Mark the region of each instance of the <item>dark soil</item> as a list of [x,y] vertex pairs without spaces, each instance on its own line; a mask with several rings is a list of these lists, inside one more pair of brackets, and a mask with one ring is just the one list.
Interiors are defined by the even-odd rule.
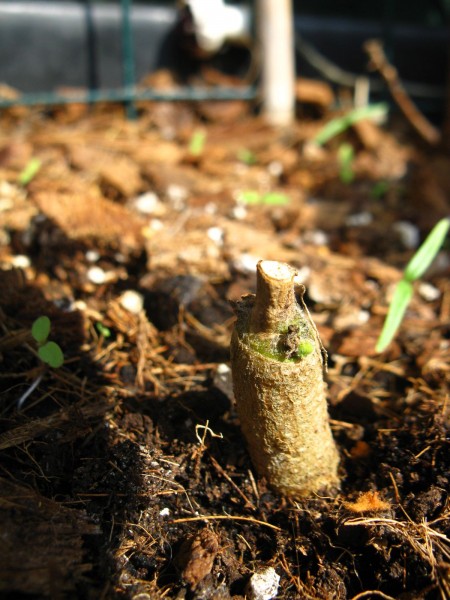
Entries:
[[[450,159],[442,150],[426,148],[400,117],[383,128],[363,122],[323,148],[313,148],[309,141],[333,114],[324,107],[303,108],[296,125],[287,133],[269,128],[242,104],[146,104],[141,106],[138,121],[126,122],[120,108],[13,109],[0,117],[0,359],[1,363],[0,438],[0,591],[2,598],[163,599],[206,599],[249,598],[248,583],[252,574],[272,566],[280,577],[277,599],[333,599],[367,598],[436,599],[450,597],[449,429],[450,317],[449,257],[444,250],[426,275],[427,288],[420,283],[396,339],[382,356],[374,351],[393,288],[413,251],[404,233],[404,221],[421,239],[448,210]],[[341,455],[339,495],[298,500],[278,497],[254,474],[239,428],[227,365],[233,314],[228,301],[254,290],[257,258],[286,261],[298,268],[307,288],[306,300],[329,354],[328,382],[331,424]],[[39,315],[51,317],[51,337],[64,350],[64,367],[44,370],[29,329]],[[340,181],[337,148],[343,140],[355,146],[354,179],[349,185]],[[289,198],[285,205],[242,204],[243,192],[281,192]],[[34,157],[41,160],[41,170],[24,186],[18,176]],[[205,147],[196,155],[188,149],[197,131],[205,131]],[[144,308],[129,310],[127,290],[139,292]],[[41,374],[43,378],[18,409],[18,400]]]

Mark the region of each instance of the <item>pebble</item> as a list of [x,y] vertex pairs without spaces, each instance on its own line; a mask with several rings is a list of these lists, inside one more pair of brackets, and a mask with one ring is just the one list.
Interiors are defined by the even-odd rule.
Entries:
[[100,254],[98,251],[94,250],[88,250],[85,255],[87,261],[93,263],[97,262],[100,258]]
[[256,269],[257,264],[261,258],[245,253],[243,253],[237,258],[233,261],[233,265],[236,270],[240,272],[245,274],[250,273],[254,273]]
[[241,204],[239,204],[233,208],[231,212],[231,217],[237,220],[241,220],[245,219],[248,213],[248,211],[246,207]]
[[167,507],[166,507],[159,511],[159,516],[164,517],[168,517],[170,514],[170,509]]
[[399,221],[394,224],[394,229],[398,234],[403,244],[406,249],[414,249],[418,247],[420,240],[420,233],[418,227],[412,223],[405,221]]
[[278,575],[273,567],[269,567],[264,570],[253,574],[251,577],[247,587],[247,597],[252,600],[270,600],[276,597],[278,592],[280,576]]
[[140,214],[147,215],[161,215],[164,211],[164,207],[157,195],[153,192],[147,192],[137,197],[133,202],[133,206]]
[[224,236],[224,232],[222,228],[218,227],[210,227],[207,231],[207,235],[209,238],[211,240],[219,246],[223,245]]
[[345,222],[347,226],[366,226],[373,222],[373,214],[368,211],[363,211],[363,212],[352,214],[347,216]]
[[430,302],[437,300],[441,295],[440,290],[431,284],[426,282],[421,282],[418,287],[418,291],[421,297],[425,300]]
[[31,265],[31,261],[29,257],[25,255],[16,255],[12,257],[10,261],[12,266],[18,268],[25,269],[30,267]]
[[87,274],[87,279],[92,283],[96,285],[101,285],[108,282],[113,281],[116,277],[114,273],[104,271],[101,267],[95,266],[88,269]]
[[326,246],[329,241],[328,235],[324,231],[320,230],[310,230],[305,232],[303,236],[303,242],[319,246]]
[[139,293],[133,290],[126,290],[121,296],[119,301],[121,306],[130,313],[134,314],[138,314],[142,311],[144,304],[144,297]]

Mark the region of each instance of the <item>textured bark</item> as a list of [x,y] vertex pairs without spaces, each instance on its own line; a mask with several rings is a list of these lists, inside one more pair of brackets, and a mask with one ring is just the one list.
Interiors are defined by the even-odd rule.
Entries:
[[324,490],[332,491],[338,484],[337,472],[338,456],[329,425],[323,375],[323,352],[319,336],[306,308],[297,303],[294,292],[295,270],[287,265],[270,261],[260,261],[257,270],[257,296],[245,296],[236,306],[237,320],[231,343],[231,356],[234,388],[241,425],[252,460],[258,473],[266,478],[271,487],[284,495],[305,496]]

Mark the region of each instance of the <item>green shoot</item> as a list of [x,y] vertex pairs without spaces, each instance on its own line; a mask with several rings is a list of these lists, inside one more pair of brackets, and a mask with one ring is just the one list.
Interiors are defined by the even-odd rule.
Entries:
[[109,328],[105,326],[100,322],[97,322],[96,325],[95,324],[97,330],[105,339],[111,337],[111,332]]
[[247,165],[247,166],[251,166],[257,163],[257,158],[255,154],[250,150],[246,149],[242,149],[237,153],[237,157],[239,161]]
[[248,190],[241,193],[240,199],[244,204],[249,205],[283,206],[289,204],[290,200],[289,196],[285,194],[276,192],[271,192],[264,194],[262,194],[255,190]]
[[189,144],[189,152],[191,156],[195,157],[199,157],[203,152],[206,140],[206,132],[202,130],[196,130],[192,135]]
[[18,180],[19,184],[24,187],[28,185],[37,174],[42,166],[41,160],[35,157],[30,159],[25,167],[19,175]]
[[44,343],[47,339],[50,332],[51,326],[50,319],[46,316],[42,316],[37,319],[33,322],[31,333],[36,342],[40,344]]
[[53,341],[49,341],[44,344],[38,348],[38,354],[41,360],[48,365],[53,368],[57,368],[61,367],[64,362],[64,356],[62,351],[59,345]]
[[387,103],[379,103],[377,104],[355,108],[344,115],[333,119],[326,124],[318,133],[313,140],[314,143],[318,145],[323,145],[329,141],[329,140],[350,128],[353,124],[365,119],[377,120],[381,118],[385,118],[388,111]]
[[373,187],[370,193],[372,197],[377,198],[383,198],[386,194],[389,189],[389,183],[385,181],[378,181]]
[[434,227],[423,243],[407,265],[404,274],[404,279],[408,281],[414,281],[420,278],[428,268],[438,253],[445,239],[450,227],[450,218],[443,218]]
[[396,287],[383,327],[383,328],[376,345],[376,352],[382,352],[389,345],[393,338],[403,319],[405,312],[413,294],[413,287],[411,283],[402,279]]
[[41,360],[53,368],[61,367],[64,361],[64,356],[60,347],[57,343],[47,340],[51,329],[51,320],[46,316],[41,316],[33,322],[31,332],[34,339],[38,345],[38,355]]
[[352,182],[354,178],[353,164],[354,158],[354,150],[352,145],[348,143],[344,143],[339,146],[337,155],[340,167],[340,178],[343,183],[348,184]]
[[376,352],[381,352],[385,350],[394,337],[401,323],[406,310],[413,294],[413,288],[412,283],[421,277],[429,267],[439,251],[444,241],[450,227],[450,218],[444,218],[437,223],[410,261],[406,267],[402,279],[395,290],[382,331],[376,345]]

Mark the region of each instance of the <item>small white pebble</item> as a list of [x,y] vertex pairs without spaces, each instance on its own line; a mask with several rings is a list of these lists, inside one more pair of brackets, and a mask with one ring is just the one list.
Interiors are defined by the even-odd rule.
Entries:
[[149,224],[150,229],[155,232],[164,229],[164,223],[159,219],[151,219],[150,223]]
[[347,226],[366,226],[373,222],[373,214],[368,211],[364,211],[362,212],[353,214],[346,216],[345,222]]
[[272,177],[280,177],[283,173],[284,169],[282,163],[279,161],[275,160],[273,161],[272,161],[268,164],[267,169],[269,173]]
[[159,513],[159,516],[164,517],[166,517],[170,515],[170,509],[168,507],[164,507]]
[[421,297],[426,301],[431,302],[437,300],[441,295],[440,290],[431,284],[425,282],[421,282],[418,287],[418,291]]
[[239,204],[232,209],[231,213],[231,217],[237,220],[241,220],[245,219],[248,213],[247,209],[244,205]]
[[369,311],[365,310],[360,310],[357,314],[357,319],[359,324],[364,324],[368,322],[370,317],[370,315]]
[[109,280],[108,275],[102,268],[95,266],[97,267],[92,267],[88,269],[87,273],[87,277],[90,282],[99,285],[103,284]]
[[143,296],[139,293],[133,290],[126,290],[121,296],[119,301],[121,306],[130,313],[135,314],[139,314],[143,308],[144,304],[144,300]]
[[242,273],[254,273],[256,269],[257,264],[261,258],[245,253],[244,253],[234,260],[233,263],[234,268]]
[[167,187],[166,192],[167,196],[171,203],[174,210],[180,211],[185,208],[185,202],[188,196],[188,190],[184,187],[177,184],[171,184]]
[[394,224],[393,228],[398,234],[403,244],[406,249],[414,249],[418,247],[420,240],[420,234],[419,230],[417,226],[409,222],[405,221],[399,221]]
[[247,589],[247,595],[250,600],[270,600],[276,597],[278,592],[280,576],[278,575],[273,567],[269,567],[258,573],[254,573],[251,577]]
[[132,204],[135,209],[140,213],[146,215],[151,215],[157,213],[159,214],[162,208],[161,203],[157,195],[153,192],[146,192],[135,199]]
[[30,267],[31,266],[31,262],[29,257],[25,255],[16,255],[11,258],[11,263],[13,267],[25,269]]
[[205,214],[213,216],[211,215],[213,215],[217,214],[218,208],[216,203],[214,202],[209,202],[204,206],[204,210]]
[[207,231],[207,235],[210,240],[211,240],[219,246],[223,246],[224,233],[223,229],[219,227],[210,227]]
[[231,371],[230,367],[225,363],[220,363],[217,367],[217,374],[221,375],[227,375],[232,372]]
[[97,262],[100,258],[100,254],[98,251],[94,250],[88,250],[85,255],[88,262],[93,263]]
[[82,312],[86,311],[88,307],[87,306],[86,302],[82,300],[75,300],[72,304],[72,309],[75,310]]
[[303,236],[303,242],[319,246],[326,246],[329,240],[328,236],[324,231],[320,230],[311,230],[305,232]]

